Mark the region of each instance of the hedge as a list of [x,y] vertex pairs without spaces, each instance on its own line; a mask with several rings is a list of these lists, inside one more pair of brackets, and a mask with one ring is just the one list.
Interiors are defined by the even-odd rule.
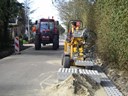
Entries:
[[96,32],[97,32],[98,39],[97,42],[98,52],[100,56],[101,56],[104,61],[108,61],[106,63],[113,66],[113,67],[117,68],[121,70],[128,70],[128,5],[128,1],[126,0],[96,0],[95,4],[93,5],[89,5],[92,7],[90,7],[93,13],[94,14],[89,14],[89,17],[92,17],[93,23],[92,22],[88,22],[89,27],[95,31]]

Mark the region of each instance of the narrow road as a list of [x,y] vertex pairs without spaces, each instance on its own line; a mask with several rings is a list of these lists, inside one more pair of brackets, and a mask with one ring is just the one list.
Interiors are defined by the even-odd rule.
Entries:
[[42,89],[54,83],[57,83],[57,78],[56,73],[61,66],[61,57],[63,50],[63,45],[61,45],[59,50],[52,50],[52,46],[51,45],[43,47],[42,48],[41,50],[37,51],[34,50],[34,45],[32,44],[27,46],[31,46],[31,47],[23,51],[22,51],[20,55],[12,55],[3,59],[0,60],[0,96],[43,96]]

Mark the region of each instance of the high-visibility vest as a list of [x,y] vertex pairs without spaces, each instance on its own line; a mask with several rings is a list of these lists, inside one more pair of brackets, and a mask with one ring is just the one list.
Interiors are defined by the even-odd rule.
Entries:
[[32,28],[32,32],[36,32],[36,26],[33,26]]
[[79,27],[75,27],[77,28],[72,28],[72,32],[73,34],[74,30],[78,31]]

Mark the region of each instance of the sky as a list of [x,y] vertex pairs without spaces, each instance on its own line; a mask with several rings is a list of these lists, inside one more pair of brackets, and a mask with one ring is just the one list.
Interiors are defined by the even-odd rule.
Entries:
[[[31,10],[37,9],[36,10],[33,14],[30,15],[30,20],[31,18],[34,23],[35,21],[36,20],[37,20],[41,18],[49,18],[47,17],[52,18],[53,15],[55,20],[59,20],[58,12],[52,3],[52,0],[29,0],[27,1],[32,1],[32,3],[30,5]],[[21,3],[22,3],[25,1],[23,0],[17,0]]]

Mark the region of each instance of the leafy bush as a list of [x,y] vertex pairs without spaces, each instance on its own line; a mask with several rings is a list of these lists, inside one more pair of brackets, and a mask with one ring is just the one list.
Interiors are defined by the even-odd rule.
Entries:
[[93,8],[95,21],[94,26],[96,27],[92,29],[97,32],[98,38],[97,44],[98,48],[98,51],[104,61],[109,61],[106,63],[110,64],[114,65],[112,66],[118,68],[122,70],[123,69],[124,71],[124,69],[128,70],[128,5],[128,1],[126,0],[97,0],[95,5],[95,8]]

